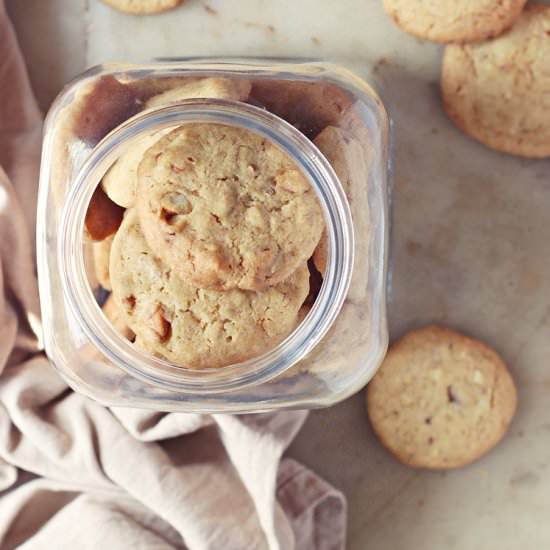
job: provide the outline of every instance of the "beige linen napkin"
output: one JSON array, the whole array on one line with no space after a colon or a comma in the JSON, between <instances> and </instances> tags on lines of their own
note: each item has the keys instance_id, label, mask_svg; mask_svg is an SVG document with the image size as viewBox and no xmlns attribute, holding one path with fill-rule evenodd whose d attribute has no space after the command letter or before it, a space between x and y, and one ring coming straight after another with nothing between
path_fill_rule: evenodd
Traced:
<instances>
[{"instance_id":1,"label":"beige linen napkin","mask_svg":"<svg viewBox=\"0 0 550 550\"><path fill-rule=\"evenodd\" d=\"M18 547L26 549L177 549L338 549L344 547L346 506L343 496L310 471L282 454L301 426L307 413L301 411L246 416L170 414L128 409L108 409L69 390L39 350L31 326L38 317L38 301L34 266L33 241L41 120L3 4L0 0L0 281L0 503L0 547L6 550Z\"/></svg>"}]
</instances>

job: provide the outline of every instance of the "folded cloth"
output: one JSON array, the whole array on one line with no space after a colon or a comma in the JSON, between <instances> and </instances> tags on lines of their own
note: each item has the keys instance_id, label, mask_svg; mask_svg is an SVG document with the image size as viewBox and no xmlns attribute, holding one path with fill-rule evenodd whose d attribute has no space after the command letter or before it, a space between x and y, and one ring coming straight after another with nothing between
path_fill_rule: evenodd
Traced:
<instances>
[{"instance_id":1,"label":"folded cloth","mask_svg":"<svg viewBox=\"0 0 550 550\"><path fill-rule=\"evenodd\" d=\"M34 219L41 120L2 0L0 2L0 166L0 279L2 283L0 299L0 547L6 550L17 547L28 549L175 549L336 549L344 547L346 516L345 497L307 469L282 455L304 421L306 413L302 411L245 416L177 414L104 407L68 389L40 351L34 332L39 316L33 249Z\"/></svg>"}]
</instances>

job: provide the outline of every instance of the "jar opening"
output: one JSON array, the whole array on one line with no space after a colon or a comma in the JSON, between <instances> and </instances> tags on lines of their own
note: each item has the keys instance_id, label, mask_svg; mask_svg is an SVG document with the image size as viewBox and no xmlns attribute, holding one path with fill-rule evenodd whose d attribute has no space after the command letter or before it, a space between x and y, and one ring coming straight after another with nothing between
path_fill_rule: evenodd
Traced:
<instances>
[{"instance_id":1,"label":"jar opening","mask_svg":"<svg viewBox=\"0 0 550 550\"><path fill-rule=\"evenodd\" d=\"M65 300L81 330L92 343L107 359L130 375L169 390L185 393L215 394L265 382L277 376L306 356L321 340L337 317L346 297L351 279L353 264L354 238L350 209L343 189L332 167L311 141L284 120L258 107L229 100L201 100L193 99L143 112L130 119L113 130L94 148L78 173L68 193L64 206L60 231L66 237L59 240L59 265ZM83 255L84 221L87 208L95 188L125 147L149 133L197 122L222 124L239 127L256 133L269 140L289 155L307 178L316 193L324 216L329 245L329 257L321 289L308 315L286 339L268 352L245 362L218 368L194 369L178 366L144 352L120 336L102 314L88 281Z\"/></svg>"}]
</instances>

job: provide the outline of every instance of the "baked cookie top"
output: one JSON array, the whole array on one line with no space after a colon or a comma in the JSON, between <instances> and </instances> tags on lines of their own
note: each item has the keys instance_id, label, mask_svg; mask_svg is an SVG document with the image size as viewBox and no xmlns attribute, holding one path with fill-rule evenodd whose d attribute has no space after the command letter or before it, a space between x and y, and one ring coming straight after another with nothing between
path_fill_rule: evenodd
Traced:
<instances>
[{"instance_id":1,"label":"baked cookie top","mask_svg":"<svg viewBox=\"0 0 550 550\"><path fill-rule=\"evenodd\" d=\"M416 467L439 469L459 467L472 462L491 449L504 435L516 409L517 396L512 378L500 357L486 344L445 328L434 326L427 326L404 336L391 347L380 369L367 387L367 407L372 426L384 446L403 463Z\"/></svg>"},{"instance_id":2,"label":"baked cookie top","mask_svg":"<svg viewBox=\"0 0 550 550\"><path fill-rule=\"evenodd\" d=\"M320 238L324 224L321 209L313 188L294 162L279 148L254 132L224 125L208 123L189 123L171 132L147 151L139 167L137 204L144 234L150 246L173 270L194 287L222 290L235 288L260 290L285 280L311 256Z\"/></svg>"},{"instance_id":3,"label":"baked cookie top","mask_svg":"<svg viewBox=\"0 0 550 550\"><path fill-rule=\"evenodd\" d=\"M294 328L298 319L298 313L309 291L309 273L305 261L286 281L258 292L235 289L223 292L195 288L187 284L172 269L157 258L143 236L136 209L129 209L112 245L110 269L113 294L129 325L145 348L179 365L190 368L220 367L245 360L268 351L285 338Z\"/></svg>"},{"instance_id":4,"label":"baked cookie top","mask_svg":"<svg viewBox=\"0 0 550 550\"><path fill-rule=\"evenodd\" d=\"M512 25L521 12L527 0L384 0L384 7L387 13L401 29L421 38L443 43L456 42L469 42L481 40L496 36Z\"/></svg>"},{"instance_id":5,"label":"baked cookie top","mask_svg":"<svg viewBox=\"0 0 550 550\"><path fill-rule=\"evenodd\" d=\"M441 88L445 110L453 122L466 133L488 146L497 150L527 157L550 157L550 6L532 4L527 6L518 20L508 32L494 40L477 44L447 46L444 54L441 79Z\"/></svg>"},{"instance_id":6,"label":"baked cookie top","mask_svg":"<svg viewBox=\"0 0 550 550\"><path fill-rule=\"evenodd\" d=\"M143 157L145 152L170 130L161 130L143 137L126 149L105 175L102 180L102 185L105 192L116 204L128 208L134 205L137 179L137 168ZM191 78L185 81L179 81L177 86L151 97L145 104L145 108L156 108L183 100L195 98L206 98L229 99L243 101L247 99L250 92L251 84L245 80L208 77L199 79Z\"/></svg>"},{"instance_id":7,"label":"baked cookie top","mask_svg":"<svg viewBox=\"0 0 550 550\"><path fill-rule=\"evenodd\" d=\"M106 4L122 12L130 14L143 15L160 13L174 8L180 5L184 0L101 0Z\"/></svg>"}]
</instances>

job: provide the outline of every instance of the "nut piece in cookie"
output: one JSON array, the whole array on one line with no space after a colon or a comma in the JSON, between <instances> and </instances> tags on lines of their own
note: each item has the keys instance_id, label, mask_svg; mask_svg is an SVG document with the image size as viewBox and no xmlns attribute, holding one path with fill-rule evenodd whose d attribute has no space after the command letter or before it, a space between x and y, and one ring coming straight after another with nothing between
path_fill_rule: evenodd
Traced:
<instances>
[{"instance_id":1,"label":"nut piece in cookie","mask_svg":"<svg viewBox=\"0 0 550 550\"><path fill-rule=\"evenodd\" d=\"M391 347L380 369L367 387L367 410L374 430L382 443L398 460L410 466L432 469L446 469L460 467L475 461L495 446L504 435L516 410L517 398L516 389L510 373L497 353L486 344L445 328L434 326L428 326L404 336Z\"/></svg>"},{"instance_id":2,"label":"nut piece in cookie","mask_svg":"<svg viewBox=\"0 0 550 550\"><path fill-rule=\"evenodd\" d=\"M102 306L102 310L105 316L117 331L128 340L133 341L136 335L133 332L128 326L125 320L125 317L120 307L116 302L112 294L111 294Z\"/></svg>"},{"instance_id":3,"label":"nut piece in cookie","mask_svg":"<svg viewBox=\"0 0 550 550\"><path fill-rule=\"evenodd\" d=\"M223 292L193 288L157 257L144 238L136 211L129 209L114 240L111 255L110 271L113 294L125 317L126 321L136 334L143 347L152 353L162 356L178 365L189 368L220 367L243 361L266 352L278 344L295 328L299 311L309 291L309 273L305 262L285 281L259 292L236 289Z\"/></svg>"},{"instance_id":4,"label":"nut piece in cookie","mask_svg":"<svg viewBox=\"0 0 550 550\"><path fill-rule=\"evenodd\" d=\"M491 148L511 154L534 158L550 157L550 6L529 4L511 29L495 40L473 44L447 46L444 54L441 79L441 86L444 108L456 126L477 140Z\"/></svg>"},{"instance_id":5,"label":"nut piece in cookie","mask_svg":"<svg viewBox=\"0 0 550 550\"><path fill-rule=\"evenodd\" d=\"M106 4L124 13L139 15L149 15L159 13L173 9L182 4L183 0L101 0Z\"/></svg>"},{"instance_id":6,"label":"nut piece in cookie","mask_svg":"<svg viewBox=\"0 0 550 550\"><path fill-rule=\"evenodd\" d=\"M384 7L387 13L401 29L418 37L436 42L451 43L473 42L497 36L510 27L520 14L527 0L469 0L457 2L457 0L440 0L436 2L423 0L384 0Z\"/></svg>"},{"instance_id":7,"label":"nut piece in cookie","mask_svg":"<svg viewBox=\"0 0 550 550\"><path fill-rule=\"evenodd\" d=\"M230 126L206 123L189 123L173 131L148 150L139 166L137 202L142 228L149 245L169 267L188 283L197 287L224 290L235 288L261 290L285 280L311 256L320 239L323 227L323 217L316 195L308 180L288 155L266 139L253 132Z\"/></svg>"},{"instance_id":8,"label":"nut piece in cookie","mask_svg":"<svg viewBox=\"0 0 550 550\"><path fill-rule=\"evenodd\" d=\"M91 243L93 253L94 267L96 278L103 288L107 290L111 290L109 270L109 263L110 253L114 236L113 234L111 236L101 241Z\"/></svg>"},{"instance_id":9,"label":"nut piece in cookie","mask_svg":"<svg viewBox=\"0 0 550 550\"><path fill-rule=\"evenodd\" d=\"M100 186L98 186L93 194L88 207L85 218L85 234L88 239L95 241L100 241L109 237L115 233L120 225L124 214L124 209L119 206L109 199Z\"/></svg>"}]
</instances>

